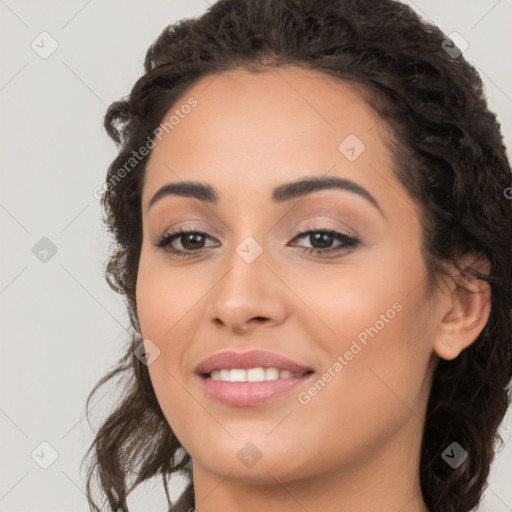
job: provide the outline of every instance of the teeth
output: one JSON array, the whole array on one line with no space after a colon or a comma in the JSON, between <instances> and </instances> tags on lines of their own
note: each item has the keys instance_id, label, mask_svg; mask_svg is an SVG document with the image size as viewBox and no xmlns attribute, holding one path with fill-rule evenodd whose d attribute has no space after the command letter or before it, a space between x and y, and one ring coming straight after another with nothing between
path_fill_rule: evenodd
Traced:
<instances>
[{"instance_id":1,"label":"teeth","mask_svg":"<svg viewBox=\"0 0 512 512\"><path fill-rule=\"evenodd\" d=\"M257 368L252 368L247 370L246 373L246 381L251 382L256 382L265 380L265 371L263 368L259 367Z\"/></svg>"},{"instance_id":2,"label":"teeth","mask_svg":"<svg viewBox=\"0 0 512 512\"><path fill-rule=\"evenodd\" d=\"M243 369L225 369L212 371L210 375L212 380L220 380L228 382L252 382L271 381L279 379L284 379L302 376L302 373L293 373L287 370L281 370L273 367L269 368L255 367L257 368Z\"/></svg>"},{"instance_id":3,"label":"teeth","mask_svg":"<svg viewBox=\"0 0 512 512\"><path fill-rule=\"evenodd\" d=\"M280 371L276 368L266 368L265 371L265 380L277 380L279 377Z\"/></svg>"},{"instance_id":4,"label":"teeth","mask_svg":"<svg viewBox=\"0 0 512 512\"><path fill-rule=\"evenodd\" d=\"M246 377L247 372L243 369L232 369L230 370L229 371L229 381L232 382L244 382L247 380Z\"/></svg>"}]
</instances>

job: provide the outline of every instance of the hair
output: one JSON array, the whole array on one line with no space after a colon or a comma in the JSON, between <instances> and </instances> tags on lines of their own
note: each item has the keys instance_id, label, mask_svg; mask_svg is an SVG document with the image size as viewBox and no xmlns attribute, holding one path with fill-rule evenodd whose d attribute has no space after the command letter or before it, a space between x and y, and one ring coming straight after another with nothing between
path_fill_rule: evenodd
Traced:
<instances>
[{"instance_id":1,"label":"hair","mask_svg":"<svg viewBox=\"0 0 512 512\"><path fill-rule=\"evenodd\" d=\"M388 145L393 155L394 172L419 208L422 231L422 253L428 273L428 283L435 289L450 263L463 275L488 282L491 290L491 313L486 325L473 343L452 360L440 360L434 371L422 438L419 474L423 499L431 512L466 512L480 504L498 442L504 443L497 431L509 406L512 369L512 209L506 191L511 186L512 176L497 116L488 109L479 72L460 55L447 53L443 47L446 36L438 27L421 20L410 7L392 0L219 0L199 17L181 20L166 27L145 54L144 73L135 83L128 97L110 104L103 123L119 152L108 168L101 204L105 214L103 221L114 242L103 272L110 287L124 297L131 324L129 344L118 365L96 384L87 399L87 417L90 400L100 387L115 377L124 376L123 394L116 402L116 408L101 425L82 463L90 456L86 495L92 510L99 510L92 499L91 482L96 471L102 493L112 510L128 511L126 498L133 488L160 473L169 505L167 478L177 471L187 471L190 479L191 456L183 449L164 416L155 395L146 365L135 356L135 349L142 341L135 296L137 272L142 240L141 194L147 157L141 159L119 180L119 171L137 150L153 139L164 116L200 78L239 68L256 73L290 64L352 84L389 127ZM442 459L442 452L455 440L470 454L458 468L452 468ZM473 253L490 264L488 273L460 263L460 256ZM127 491L129 472L136 476Z\"/></svg>"}]
</instances>

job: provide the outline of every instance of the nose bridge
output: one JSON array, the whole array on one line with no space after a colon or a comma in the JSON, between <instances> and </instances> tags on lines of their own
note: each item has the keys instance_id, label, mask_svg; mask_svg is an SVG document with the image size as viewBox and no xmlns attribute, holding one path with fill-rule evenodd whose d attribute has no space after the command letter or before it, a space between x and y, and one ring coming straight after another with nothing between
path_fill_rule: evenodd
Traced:
<instances>
[{"instance_id":1,"label":"nose bridge","mask_svg":"<svg viewBox=\"0 0 512 512\"><path fill-rule=\"evenodd\" d=\"M231 235L232 251L229 262L230 268L236 269L243 274L246 272L250 275L256 271L261 274L269 271L265 267L265 262L268 262L268 256L269 248L267 247L268 233L269 228L260 207L255 203L247 201L244 205L239 205L231 214L233 218Z\"/></svg>"},{"instance_id":2,"label":"nose bridge","mask_svg":"<svg viewBox=\"0 0 512 512\"><path fill-rule=\"evenodd\" d=\"M270 273L266 267L268 260L262 236L257 237L251 235L243 237L241 241L234 245L227 263L228 267L228 272L219 284L219 291L222 291L223 300L233 304L239 302L248 304L259 297L262 299L269 284L268 279Z\"/></svg>"},{"instance_id":3,"label":"nose bridge","mask_svg":"<svg viewBox=\"0 0 512 512\"><path fill-rule=\"evenodd\" d=\"M281 321L285 311L281 285L266 265L271 265L268 256L270 252L264 245L264 233L253 235L246 235L247 231L242 236L241 241L234 245L226 266L226 271L220 279L212 296L209 314L210 320L227 325L234 329L242 329L244 324L254 318L263 319L270 321Z\"/></svg>"}]
</instances>

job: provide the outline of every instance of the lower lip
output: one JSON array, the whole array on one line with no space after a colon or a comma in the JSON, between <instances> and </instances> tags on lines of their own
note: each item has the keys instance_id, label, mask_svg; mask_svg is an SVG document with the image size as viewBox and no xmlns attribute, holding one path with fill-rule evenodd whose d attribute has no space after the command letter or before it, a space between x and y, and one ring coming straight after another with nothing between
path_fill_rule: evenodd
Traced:
<instances>
[{"instance_id":1,"label":"lower lip","mask_svg":"<svg viewBox=\"0 0 512 512\"><path fill-rule=\"evenodd\" d=\"M219 380L214 380L208 377L201 378L206 391L213 398L227 405L242 407L249 407L269 402L290 392L299 387L314 374L307 374L301 377L295 377L270 381L250 382L230 382Z\"/></svg>"}]
</instances>

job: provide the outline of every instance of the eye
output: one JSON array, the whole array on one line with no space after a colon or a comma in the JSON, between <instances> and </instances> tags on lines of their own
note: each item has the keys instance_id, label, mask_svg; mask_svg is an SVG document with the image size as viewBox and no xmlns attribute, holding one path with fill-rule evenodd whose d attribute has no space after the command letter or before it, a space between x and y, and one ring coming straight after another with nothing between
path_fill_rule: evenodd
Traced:
<instances>
[{"instance_id":1,"label":"eye","mask_svg":"<svg viewBox=\"0 0 512 512\"><path fill-rule=\"evenodd\" d=\"M165 252L180 257L187 257L194 256L189 252L193 252L197 253L204 248L200 245L204 242L204 238L211 238L206 233L192 229L178 229L162 236L155 246L161 248ZM172 245L174 241L181 239L181 243L185 250L177 249Z\"/></svg>"},{"instance_id":2,"label":"eye","mask_svg":"<svg viewBox=\"0 0 512 512\"><path fill-rule=\"evenodd\" d=\"M330 229L313 227L313 229L309 228L302 228L299 232L300 234L296 236L294 240L305 238L310 242L313 247L304 247L300 249L308 254L344 253L359 246L360 240L341 232ZM336 246L332 247L333 239L340 241Z\"/></svg>"},{"instance_id":3,"label":"eye","mask_svg":"<svg viewBox=\"0 0 512 512\"><path fill-rule=\"evenodd\" d=\"M360 245L360 240L341 232L330 229L325 229L314 227L313 229L309 228L302 228L293 240L301 239L309 237L309 241L314 247L301 247L302 251L308 254L344 253ZM205 249L204 244L207 239L213 239L206 233L192 229L178 229L162 236L158 242L154 245L169 254L179 257L191 257ZM174 242L181 239L182 250L173 246ZM332 246L333 240L339 240L338 246Z\"/></svg>"}]
</instances>

